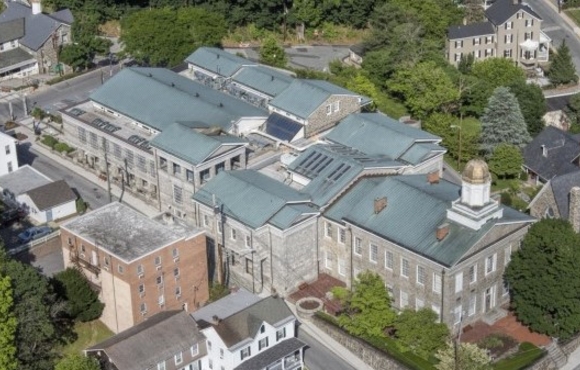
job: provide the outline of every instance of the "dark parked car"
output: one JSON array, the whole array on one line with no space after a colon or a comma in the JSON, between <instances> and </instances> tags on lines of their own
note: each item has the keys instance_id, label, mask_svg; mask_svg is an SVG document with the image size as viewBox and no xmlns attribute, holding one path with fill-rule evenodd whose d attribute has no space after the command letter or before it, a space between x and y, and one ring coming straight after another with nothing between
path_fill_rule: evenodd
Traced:
<instances>
[{"instance_id":1,"label":"dark parked car","mask_svg":"<svg viewBox=\"0 0 580 370\"><path fill-rule=\"evenodd\" d=\"M51 228L47 226L42 226L38 227L32 227L26 230L18 235L18 240L19 238L20 242L24 244L36 239L40 238L49 234L53 231L52 230Z\"/></svg>"}]
</instances>

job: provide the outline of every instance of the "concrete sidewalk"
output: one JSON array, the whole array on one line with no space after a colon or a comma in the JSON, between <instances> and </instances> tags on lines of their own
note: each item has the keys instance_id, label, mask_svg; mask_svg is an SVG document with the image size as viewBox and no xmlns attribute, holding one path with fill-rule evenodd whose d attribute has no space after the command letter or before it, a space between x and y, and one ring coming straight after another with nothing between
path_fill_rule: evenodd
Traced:
<instances>
[{"instance_id":1,"label":"concrete sidewalk","mask_svg":"<svg viewBox=\"0 0 580 370\"><path fill-rule=\"evenodd\" d=\"M561 366L560 370L580 370L580 347L577 349L568 356L568 360L566 364L562 368Z\"/></svg>"},{"instance_id":2,"label":"concrete sidewalk","mask_svg":"<svg viewBox=\"0 0 580 370\"><path fill-rule=\"evenodd\" d=\"M576 36L576 37L580 38L580 28L564 11L558 12L558 8L557 3L553 0L543 0L546 4L552 8L556 13L558 13L561 18L573 31Z\"/></svg>"},{"instance_id":3,"label":"concrete sidewalk","mask_svg":"<svg viewBox=\"0 0 580 370\"><path fill-rule=\"evenodd\" d=\"M36 143L32 125L33 118L29 117L19 121L20 127L15 128L15 132L20 132L29 137L20 143L29 143L34 150L67 168L107 191L107 183L99 178L93 173L88 171L57 154ZM149 217L152 217L161 213L160 210L147 204L126 191L123 193L123 202L133 208ZM121 190L113 184L111 186L111 193L117 200L121 195ZM45 175L50 177L50 173Z\"/></svg>"},{"instance_id":4,"label":"concrete sidewalk","mask_svg":"<svg viewBox=\"0 0 580 370\"><path fill-rule=\"evenodd\" d=\"M297 314L295 305L288 301L286 301L287 304L300 323L299 330L302 330L317 340L333 352L338 357L353 367L358 370L377 370L379 369L374 369L365 363L359 358L320 329L310 321L306 319L301 319Z\"/></svg>"}]
</instances>

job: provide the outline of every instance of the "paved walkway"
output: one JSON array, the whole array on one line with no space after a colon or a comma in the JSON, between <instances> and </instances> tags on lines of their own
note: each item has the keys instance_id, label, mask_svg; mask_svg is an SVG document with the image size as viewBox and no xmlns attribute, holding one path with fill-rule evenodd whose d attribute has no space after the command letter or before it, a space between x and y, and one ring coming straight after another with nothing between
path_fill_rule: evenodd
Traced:
<instances>
[{"instance_id":1,"label":"paved walkway","mask_svg":"<svg viewBox=\"0 0 580 370\"><path fill-rule=\"evenodd\" d=\"M106 182L98 178L98 176L92 173L64 158L58 154L54 153L35 142L35 136L32 127L32 118L26 118L26 119L19 121L20 126L14 130L17 132L21 132L29 137L21 142L29 142L33 148L38 152L65 167L66 167L100 187L106 190ZM125 191L123 195L123 203L124 203L139 211L149 217L155 216L161 213L158 209L149 205ZM111 189L112 194L118 199L121 194L121 189L112 184ZM50 174L47 174L50 178Z\"/></svg>"},{"instance_id":2,"label":"paved walkway","mask_svg":"<svg viewBox=\"0 0 580 370\"><path fill-rule=\"evenodd\" d=\"M309 320L299 318L297 314L295 305L287 300L286 302L291 310L298 319L300 323L299 330L301 330L313 337L332 351L337 356L358 370L377 370L379 369L374 369L365 363L358 357L351 352L320 329Z\"/></svg>"}]
</instances>

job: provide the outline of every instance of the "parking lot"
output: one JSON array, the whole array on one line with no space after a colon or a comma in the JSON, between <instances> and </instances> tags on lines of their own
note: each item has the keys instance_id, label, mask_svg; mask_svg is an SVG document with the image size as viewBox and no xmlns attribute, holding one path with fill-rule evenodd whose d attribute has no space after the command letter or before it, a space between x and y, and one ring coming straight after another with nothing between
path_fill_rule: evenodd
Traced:
<instances>
[{"instance_id":1,"label":"parking lot","mask_svg":"<svg viewBox=\"0 0 580 370\"><path fill-rule=\"evenodd\" d=\"M29 264L37 268L46 276L51 276L56 273L64 270L64 264L60 237L57 236L41 244L35 246L31 249L14 256L16 259Z\"/></svg>"},{"instance_id":2,"label":"parking lot","mask_svg":"<svg viewBox=\"0 0 580 370\"><path fill-rule=\"evenodd\" d=\"M5 249L8 250L13 249L22 244L19 241L17 236L24 231L29 228L35 225L26 219L19 221L15 221L8 225L0 227L0 236L4 242Z\"/></svg>"}]
</instances>

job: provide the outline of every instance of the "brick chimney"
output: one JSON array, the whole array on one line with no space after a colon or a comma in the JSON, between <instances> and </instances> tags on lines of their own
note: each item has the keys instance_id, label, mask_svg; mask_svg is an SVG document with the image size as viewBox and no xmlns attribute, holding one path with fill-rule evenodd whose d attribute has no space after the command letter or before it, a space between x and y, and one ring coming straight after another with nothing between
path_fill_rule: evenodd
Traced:
<instances>
[{"instance_id":1,"label":"brick chimney","mask_svg":"<svg viewBox=\"0 0 580 370\"><path fill-rule=\"evenodd\" d=\"M438 184L440 180L440 176L439 171L432 171L427 174L427 180L429 184Z\"/></svg>"},{"instance_id":2,"label":"brick chimney","mask_svg":"<svg viewBox=\"0 0 580 370\"><path fill-rule=\"evenodd\" d=\"M580 187L575 186L571 188L569 195L569 221L576 233L580 232Z\"/></svg>"},{"instance_id":3,"label":"brick chimney","mask_svg":"<svg viewBox=\"0 0 580 370\"><path fill-rule=\"evenodd\" d=\"M376 214L380 213L383 209L387 207L387 198L385 197L381 197L383 198L375 198L374 203L374 213Z\"/></svg>"},{"instance_id":4,"label":"brick chimney","mask_svg":"<svg viewBox=\"0 0 580 370\"><path fill-rule=\"evenodd\" d=\"M211 323L215 325L218 325L221 321L221 320L217 315L213 315L212 318Z\"/></svg>"},{"instance_id":5,"label":"brick chimney","mask_svg":"<svg viewBox=\"0 0 580 370\"><path fill-rule=\"evenodd\" d=\"M438 241L441 241L448 235L449 231L449 224L447 223L445 223L437 227L436 233L436 237Z\"/></svg>"}]
</instances>

